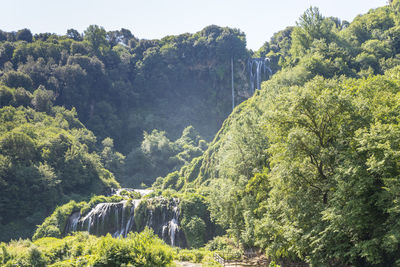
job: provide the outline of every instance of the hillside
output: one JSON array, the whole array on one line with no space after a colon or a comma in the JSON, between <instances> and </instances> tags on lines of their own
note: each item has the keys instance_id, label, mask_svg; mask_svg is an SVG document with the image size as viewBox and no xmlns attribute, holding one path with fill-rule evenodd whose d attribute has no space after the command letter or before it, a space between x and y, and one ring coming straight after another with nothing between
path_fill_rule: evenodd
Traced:
<instances>
[{"instance_id":1,"label":"hillside","mask_svg":"<svg viewBox=\"0 0 400 267\"><path fill-rule=\"evenodd\" d=\"M56 104L70 108L75 107L80 120L101 139L108 137L113 138L117 149L125 154L142 141L143 132L155 129L166 131L173 138L177 138L185 127L192 125L205 137L211 139L231 110L231 95L230 62L233 57L237 64L236 77L239 87L245 87L247 76L240 76L249 54L247 50L244 33L234 29L209 26L194 34L184 34L176 36L168 36L160 40L139 40L128 30L108 31L96 25L90 25L82 35L73 29L68 30L67 35L61 36L47 33L32 35L27 28L18 32L1 32L0 59L1 78L4 84L13 88L23 87L31 92L41 86L53 91L57 97ZM238 101L242 100L238 94Z\"/></svg>"},{"instance_id":2,"label":"hillside","mask_svg":"<svg viewBox=\"0 0 400 267\"><path fill-rule=\"evenodd\" d=\"M112 188L120 187L111 172L104 167L102 159L95 149L96 139L92 132L86 129L76 117L76 113L61 107L53 107L48 110L48 114L21 106L17 108L10 106L0 108L0 231L0 240L8 240L12 238L32 236L35 226L41 222L55 207L72 199L85 199L91 194L105 194Z\"/></svg>"},{"instance_id":3,"label":"hillside","mask_svg":"<svg viewBox=\"0 0 400 267\"><path fill-rule=\"evenodd\" d=\"M44 262L73 261L83 258L88 262L107 265L109 258L115 257L115 264L136 262L136 255L122 250L134 246L130 239L141 238L127 233L149 228L168 244L199 250L193 251L193 260L215 251L256 251L279 263L305 263L314 266L400 266L400 157L400 0L394 0L349 22L333 17L324 17L316 7L311 7L302 14L296 24L277 33L256 52L247 50L245 35L239 30L211 25L196 33L168 36L160 40L138 40L129 30L109 31L93 24L82 34L72 29L64 36L45 34L32 35L28 29L12 33L0 32L0 240L31 236L35 225L39 224L32 241L1 243L0 259L5 263L32 261L35 254ZM248 58L267 62L272 74L253 95L249 79L255 75ZM173 253L147 231L142 236L150 246L155 243L168 264L173 257L186 257L178 247ZM121 185L136 186L152 185L152 192L144 196L129 189L106 197L112 189ZM73 248L70 254L53 254L52 242L65 246L70 242L94 249ZM97 235L109 233L118 239L70 233L82 229ZM232 112L231 79L235 82L235 107ZM103 257L101 251L111 252ZM119 260L129 254L131 258Z\"/></svg>"},{"instance_id":4,"label":"hillside","mask_svg":"<svg viewBox=\"0 0 400 267\"><path fill-rule=\"evenodd\" d=\"M278 33L257 52L275 58L281 68L253 97L235 108L203 155L184 167L174 176L169 175L157 181L153 186L162 192L167 189L185 192L197 192L207 197L212 218L221 225L239 241L249 247L255 246L263 248L269 257L306 261L318 265L329 264L365 266L369 264L393 264L398 258L399 249L396 218L398 218L398 182L399 176L397 131L399 123L400 68L396 67L400 61L400 45L397 33L399 29L399 10L389 5L358 17L350 24L334 23L335 19L323 17L315 7L307 10L300 19L298 25Z\"/></svg>"}]
</instances>

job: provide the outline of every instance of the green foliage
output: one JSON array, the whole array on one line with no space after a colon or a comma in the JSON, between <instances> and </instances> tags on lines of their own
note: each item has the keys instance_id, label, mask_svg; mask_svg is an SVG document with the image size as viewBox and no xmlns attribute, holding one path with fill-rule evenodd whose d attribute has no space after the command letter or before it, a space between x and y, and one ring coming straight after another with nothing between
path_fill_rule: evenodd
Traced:
<instances>
[{"instance_id":1,"label":"green foliage","mask_svg":"<svg viewBox=\"0 0 400 267\"><path fill-rule=\"evenodd\" d=\"M140 149L143 132L158 129L168 132L170 138L177 139L187 125L193 124L203 136L209 139L212 137L231 110L229 66L225 63L234 57L240 65L248 56L243 33L236 29L223 28L216 26L210 26L195 34L187 34L166 37L161 40L139 40L127 29L107 32L104 28L96 25L90 25L82 35L74 29L68 29L66 37L49 34L36 34L34 40L16 41L15 34L2 32L2 36L8 40L0 43L0 61L1 79L8 87L15 88L22 87L31 92L41 85L54 92L56 97L55 105L60 105L70 108L75 107L80 120L102 140L110 136L115 142L115 149L126 154L135 149ZM238 67L236 84L246 86L248 76L239 74ZM243 100L239 96L237 101Z\"/></svg>"},{"instance_id":2,"label":"green foliage","mask_svg":"<svg viewBox=\"0 0 400 267\"><path fill-rule=\"evenodd\" d=\"M86 233L78 233L61 239L50 237L42 238L32 242L28 240L11 241L9 244L1 243L0 259L3 266L66 266L119 266L123 265L140 266L169 266L172 264L173 254L172 249L166 245L148 229L141 233L130 233L127 238L119 239L112 238L110 235L103 237L99 237L91 236Z\"/></svg>"},{"instance_id":3,"label":"green foliage","mask_svg":"<svg viewBox=\"0 0 400 267\"><path fill-rule=\"evenodd\" d=\"M172 188L176 186L180 177L178 172L176 171L171 173L170 173L163 179L163 183L161 187L162 190L169 188Z\"/></svg>"},{"instance_id":4,"label":"green foliage","mask_svg":"<svg viewBox=\"0 0 400 267\"><path fill-rule=\"evenodd\" d=\"M109 170L118 178L122 176L123 168L124 164L125 156L118 152L114 149L113 139L109 138L105 138L102 142L103 149L100 154L101 160L105 168Z\"/></svg>"},{"instance_id":5,"label":"green foliage","mask_svg":"<svg viewBox=\"0 0 400 267\"><path fill-rule=\"evenodd\" d=\"M387 6L372 10L367 15L359 16L351 23L332 17L324 17L316 7L310 7L300 16L296 27L290 27L277 33L272 37L270 42L266 42L260 50L256 52L256 56L269 56L271 68L276 71L281 69L281 72L293 72L289 67L302 67L311 72L312 77L319 75L329 78L342 75L353 77L364 77L370 74L381 74L387 69L386 60L393 61L398 51L397 38L394 34L399 24L395 9ZM304 84L304 79L301 83L295 84Z\"/></svg>"},{"instance_id":6,"label":"green foliage","mask_svg":"<svg viewBox=\"0 0 400 267\"><path fill-rule=\"evenodd\" d=\"M279 76L264 84L264 89L234 111L202 157L202 163L195 180L183 188L197 188L206 195L212 218L226 229L228 233L246 246L258 246L264 249L269 257L308 261L314 265L343 265L394 264L398 257L397 224L394 219L398 214L397 196L399 167L398 160L399 120L400 70L399 66L380 76L372 76L366 79L352 79L328 80L321 77L314 78L303 86L283 86L279 82Z\"/></svg>"},{"instance_id":7,"label":"green foliage","mask_svg":"<svg viewBox=\"0 0 400 267\"><path fill-rule=\"evenodd\" d=\"M93 52L98 53L99 49L104 49L107 45L106 36L106 32L104 28L97 25L91 25L85 30L84 35L84 39L88 42L91 47L93 51Z\"/></svg>"},{"instance_id":8,"label":"green foliage","mask_svg":"<svg viewBox=\"0 0 400 267\"><path fill-rule=\"evenodd\" d=\"M202 246L215 235L216 231L215 226L210 219L210 214L208 210L208 204L203 196L196 194L185 194L181 196L180 208L181 212L180 218L180 222L188 243L188 246L192 248L198 248Z\"/></svg>"},{"instance_id":9,"label":"green foliage","mask_svg":"<svg viewBox=\"0 0 400 267\"><path fill-rule=\"evenodd\" d=\"M60 238L68 234L64 232L67 221L70 215L75 212L80 212L81 216L85 216L90 210L100 203L115 202L119 202L123 200L125 196L121 196L115 195L110 197L100 196L94 196L87 202L83 201L78 203L73 200L61 206L57 207L51 215L46 218L42 224L38 226L32 238L34 240L45 237L51 237Z\"/></svg>"},{"instance_id":10,"label":"green foliage","mask_svg":"<svg viewBox=\"0 0 400 267\"><path fill-rule=\"evenodd\" d=\"M0 109L0 184L1 212L0 223L2 229L21 228L11 231L2 231L1 240L17 236L19 230L23 236L32 233L33 227L41 222L49 211L57 205L67 201L72 198L81 198L89 193L103 193L107 188L119 186L110 172L103 167L98 155L94 152L95 144L95 137L77 120L75 111L69 111L59 107L53 109L49 105L47 111L50 115L22 107L16 108L7 106ZM12 226L15 221L19 220L20 224ZM39 94L34 94L35 99Z\"/></svg>"},{"instance_id":11,"label":"green foliage","mask_svg":"<svg viewBox=\"0 0 400 267\"><path fill-rule=\"evenodd\" d=\"M311 47L314 40L318 40L323 39L329 42L333 41L335 34L333 27L337 27L331 19L323 17L318 8L314 7L308 8L299 19L297 25L294 29L292 35L292 40L291 53L294 58L300 57L307 53L307 52Z\"/></svg>"},{"instance_id":12,"label":"green foliage","mask_svg":"<svg viewBox=\"0 0 400 267\"><path fill-rule=\"evenodd\" d=\"M164 131L153 130L150 134L145 131L144 136L140 149L135 149L128 154L126 161L125 176L122 181L125 185L134 186L138 186L140 182L144 182L149 185L153 183L157 177L166 175L170 173L165 179L160 188L165 189L169 188L178 189L178 184L180 181L180 177L177 171L183 166L188 164L194 158L199 156L203 153L207 146L206 142L201 138L196 130L192 126L188 126L183 131L181 137L173 142L169 140ZM180 187L184 184L180 182Z\"/></svg>"},{"instance_id":13,"label":"green foliage","mask_svg":"<svg viewBox=\"0 0 400 267\"><path fill-rule=\"evenodd\" d=\"M278 263L277 265L275 261L271 261L269 264L269 267L280 267L280 266Z\"/></svg>"},{"instance_id":14,"label":"green foliage","mask_svg":"<svg viewBox=\"0 0 400 267\"><path fill-rule=\"evenodd\" d=\"M1 79L4 84L9 87L13 88L17 88L21 87L29 91L31 91L33 87L33 82L29 76L27 74L19 72L14 71L10 71L5 74L4 75Z\"/></svg>"},{"instance_id":15,"label":"green foliage","mask_svg":"<svg viewBox=\"0 0 400 267\"><path fill-rule=\"evenodd\" d=\"M33 240L35 240L44 237L50 237L61 238L63 235L63 230L65 227L68 218L73 212L78 211L84 206L84 203L77 203L73 200L66 204L56 208L52 215L46 218L42 224L38 226L33 236Z\"/></svg>"},{"instance_id":16,"label":"green foliage","mask_svg":"<svg viewBox=\"0 0 400 267\"><path fill-rule=\"evenodd\" d=\"M148 229L139 234L135 233L130 233L126 239L115 239L108 235L102 238L95 248L96 255L93 260L93 265L98 266L121 266L121 264L131 264L135 266L168 266L172 261L172 250L168 247L149 230Z\"/></svg>"},{"instance_id":17,"label":"green foliage","mask_svg":"<svg viewBox=\"0 0 400 267\"><path fill-rule=\"evenodd\" d=\"M19 42L20 41L32 42L33 37L31 32L30 30L25 28L26 29L23 29L19 30L16 34L16 38Z\"/></svg>"},{"instance_id":18,"label":"green foliage","mask_svg":"<svg viewBox=\"0 0 400 267\"><path fill-rule=\"evenodd\" d=\"M131 191L123 190L118 194L123 197L127 197L131 199L139 199L141 198L141 194L140 193L136 191Z\"/></svg>"},{"instance_id":19,"label":"green foliage","mask_svg":"<svg viewBox=\"0 0 400 267\"><path fill-rule=\"evenodd\" d=\"M41 85L38 89L33 92L32 104L36 111L49 113L51 110L51 108L55 99L55 95L54 95L53 91L47 90L42 86Z\"/></svg>"},{"instance_id":20,"label":"green foliage","mask_svg":"<svg viewBox=\"0 0 400 267\"><path fill-rule=\"evenodd\" d=\"M203 266L219 266L219 264L214 261L213 257L213 253L206 249L202 248L198 249L178 249L177 254L173 257L178 261L183 261L197 263L202 263Z\"/></svg>"},{"instance_id":21,"label":"green foliage","mask_svg":"<svg viewBox=\"0 0 400 267\"><path fill-rule=\"evenodd\" d=\"M219 251L223 253L225 252L228 253L232 252L238 249L234 241L227 236L218 236L208 242L205 247L209 250L212 251ZM240 254L242 253L237 253Z\"/></svg>"},{"instance_id":22,"label":"green foliage","mask_svg":"<svg viewBox=\"0 0 400 267\"><path fill-rule=\"evenodd\" d=\"M45 33L33 36L27 29L14 33L0 32L0 106L0 230L3 239L36 223L57 204L92 193L99 193L110 187L118 187L112 172L121 177L126 185L150 184L158 177L153 195L180 196L181 224L191 247L199 247L217 232L209 217L225 228L228 234L245 246L263 248L269 257L305 261L317 266L330 265L394 265L399 263L399 165L399 87L400 39L399 0L393 0L389 5L373 10L349 23L332 17L324 17L317 8L311 7L300 17L297 25L276 33L254 56L269 57L274 76L252 98L236 107L209 147L188 124L192 124L209 139L231 111L229 60L235 60L234 78L237 87L245 91L248 85L243 66L252 52L245 49L245 35L238 30L211 25L197 33L166 37L160 40L138 40L126 29L108 32L96 25L89 26L83 36L71 28L64 37ZM144 265L153 260L145 257L130 259L131 243L105 237L94 245L79 243L72 253L78 258L61 257L59 265L110 265L133 264ZM38 229L34 237L62 236L67 216L74 211L86 212L99 202L121 200L95 196L89 203L71 203L60 207ZM17 244L21 257L11 259L13 246L3 246L1 260L7 264L42 265L51 257L69 249L58 247L52 255L23 241ZM135 225L142 230L149 215L147 210L157 211L169 202L155 201L142 202L136 210ZM96 137L77 120L77 116L104 142L96 145ZM85 245L100 254L85 253ZM116 150L128 153L124 167L124 156ZM188 255L198 262L196 252Z\"/></svg>"},{"instance_id":23,"label":"green foliage","mask_svg":"<svg viewBox=\"0 0 400 267\"><path fill-rule=\"evenodd\" d=\"M200 218L198 216L194 216L188 221L182 221L182 225L187 241L190 246L190 247L197 248L203 245L204 243L204 236L206 229L206 225L204 221Z\"/></svg>"},{"instance_id":24,"label":"green foliage","mask_svg":"<svg viewBox=\"0 0 400 267\"><path fill-rule=\"evenodd\" d=\"M144 229L147 221L147 213L148 203L144 201L139 202L139 206L135 208L135 216L134 220L135 220L136 229L137 229L140 231Z\"/></svg>"},{"instance_id":25,"label":"green foliage","mask_svg":"<svg viewBox=\"0 0 400 267\"><path fill-rule=\"evenodd\" d=\"M76 41L82 41L82 37L81 35L77 30L73 29L68 29L67 32L67 36L72 39Z\"/></svg>"}]
</instances>

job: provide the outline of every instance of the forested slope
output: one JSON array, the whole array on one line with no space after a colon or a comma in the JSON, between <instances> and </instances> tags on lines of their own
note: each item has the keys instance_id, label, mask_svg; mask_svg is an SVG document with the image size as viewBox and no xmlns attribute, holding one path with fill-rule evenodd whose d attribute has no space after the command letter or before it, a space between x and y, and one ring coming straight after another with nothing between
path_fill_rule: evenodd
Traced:
<instances>
[{"instance_id":1,"label":"forested slope","mask_svg":"<svg viewBox=\"0 0 400 267\"><path fill-rule=\"evenodd\" d=\"M126 156L127 167L116 174L124 185L139 185L144 181L148 186L160 175L164 175L178 168L180 164L166 164L157 168L165 170L161 172L151 172L146 166L153 163L141 147L146 137L144 130L149 134L155 129L161 132L170 140L177 140L185 128L192 125L205 140L210 141L232 109L231 76L231 60L234 60L234 76L236 87L235 102L239 103L249 96L247 61L250 54L246 47L245 34L236 29L224 28L212 25L197 33L166 37L160 40L139 40L129 30L107 31L101 27L92 24L81 34L72 28L63 36L47 33L32 35L28 28L15 32L0 32L0 82L11 88L22 88L31 93L38 88L46 89L47 98L55 98L55 105L76 109L79 120L101 140L111 138L117 150Z\"/></svg>"},{"instance_id":2,"label":"forested slope","mask_svg":"<svg viewBox=\"0 0 400 267\"><path fill-rule=\"evenodd\" d=\"M96 138L93 133L86 129L76 117L76 112L59 107L49 108L48 113L40 112L28 107L20 106L16 108L12 106L7 106L0 109L0 231L0 239L5 240L18 237L27 237L32 235L34 227L42 221L58 204L62 204L71 199L79 199L86 198L91 194L105 194L112 188L120 187L111 172L104 167L103 161L96 148ZM8 89L16 94L16 90Z\"/></svg>"},{"instance_id":3,"label":"forested slope","mask_svg":"<svg viewBox=\"0 0 400 267\"><path fill-rule=\"evenodd\" d=\"M399 155L400 147L398 142L400 81L400 45L398 32L400 28L399 2L395 1L390 5L373 10L349 23L343 23L336 19L323 17L316 8L310 8L301 16L297 25L278 33L256 53L270 56L278 72L250 99L238 106L225 122L206 152L181 169L172 182L170 175L156 183L155 187L163 190L169 188L186 192L199 192L207 197L212 217L245 246L255 246L263 248L269 257L306 261L317 265L351 265L362 266L385 264L389 266L399 263L398 206Z\"/></svg>"},{"instance_id":4,"label":"forested slope","mask_svg":"<svg viewBox=\"0 0 400 267\"><path fill-rule=\"evenodd\" d=\"M99 26L90 26L83 35L70 29L66 36L47 34L32 35L27 29L14 33L0 32L0 120L0 201L2 239L29 234L33 226L57 205L71 199L80 200L92 193L99 194L111 187L119 187L113 173L126 184L150 183L158 176L152 195L176 196L182 198L182 226L187 233L197 233L188 239L195 248L211 238L206 232L210 217L246 248L262 248L270 258L309 262L317 266L343 266L398 265L400 252L399 210L400 100L400 1L396 0L383 7L373 10L349 23L333 17L324 17L317 8L310 8L300 17L297 25L277 33L255 54L245 48L245 36L240 30L210 26L197 33L166 37L160 40L139 40L126 30L107 32ZM270 66L274 74L252 97L236 107L230 116L224 121L231 111L230 59L235 61L234 74L238 103L249 90L247 60L249 56L270 58ZM38 230L38 236L63 236L63 225L75 202L71 202L53 213ZM223 121L223 125L209 145L201 136L209 141Z\"/></svg>"},{"instance_id":5,"label":"forested slope","mask_svg":"<svg viewBox=\"0 0 400 267\"><path fill-rule=\"evenodd\" d=\"M39 224L58 205L73 200L88 199L91 194L105 194L107 188L120 186L114 177L126 186L138 186L142 183L149 185L159 176L178 169L193 158L202 154L207 145L200 135L210 140L232 109L230 61L235 59L235 82L247 91L246 61L249 55L244 34L235 29L210 26L197 33L166 37L161 40L139 40L127 29L106 32L102 27L92 25L82 34L70 28L65 36L46 33L32 35L29 29L12 32L0 31L0 110L1 114L0 161L0 221L1 231L0 240L30 236L35 225ZM236 101L243 101L243 96L237 94Z\"/></svg>"},{"instance_id":6,"label":"forested slope","mask_svg":"<svg viewBox=\"0 0 400 267\"><path fill-rule=\"evenodd\" d=\"M103 28L92 24L82 35L72 28L64 37L48 33L32 35L28 29L8 33L0 32L0 59L1 79L4 84L13 88L22 87L31 92L41 86L54 92L56 96L56 105L62 105L68 108L75 107L80 120L101 139L108 137L113 138L117 149L125 154L142 141L143 131L164 130L173 138L177 138L185 127L192 125L205 137L211 139L231 110L230 62L233 57L237 65L235 70L238 87L246 87L247 76L243 69L249 54L246 48L245 35L240 30L210 26L197 33L166 37L160 40L139 40L129 30L107 31Z\"/></svg>"}]
</instances>

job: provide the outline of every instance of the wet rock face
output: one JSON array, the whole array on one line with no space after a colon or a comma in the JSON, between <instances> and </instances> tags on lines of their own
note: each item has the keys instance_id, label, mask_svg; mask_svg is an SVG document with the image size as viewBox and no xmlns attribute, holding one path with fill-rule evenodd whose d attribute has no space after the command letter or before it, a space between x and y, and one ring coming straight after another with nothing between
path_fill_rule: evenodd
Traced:
<instances>
[{"instance_id":1,"label":"wet rock face","mask_svg":"<svg viewBox=\"0 0 400 267\"><path fill-rule=\"evenodd\" d=\"M186 247L186 239L179 223L179 199L173 199L169 200L162 198L154 198L143 200L126 200L116 203L99 203L86 214L82 215L78 212L73 213L69 216L64 232L64 234L75 231L87 231L91 234L98 235L105 235L109 233L114 237L126 237L129 232L140 232L146 227L152 228L154 232L168 244L173 246Z\"/></svg>"}]
</instances>

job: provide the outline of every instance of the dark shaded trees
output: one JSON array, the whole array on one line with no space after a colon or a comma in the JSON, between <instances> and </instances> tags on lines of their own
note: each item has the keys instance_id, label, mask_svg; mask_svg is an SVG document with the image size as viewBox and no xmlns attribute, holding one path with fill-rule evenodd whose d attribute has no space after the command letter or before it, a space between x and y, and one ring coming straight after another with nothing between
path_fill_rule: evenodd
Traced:
<instances>
[{"instance_id":1,"label":"dark shaded trees","mask_svg":"<svg viewBox=\"0 0 400 267\"><path fill-rule=\"evenodd\" d=\"M23 29L19 30L16 34L16 40L21 41L32 42L33 38L33 36L30 30L25 28L26 29Z\"/></svg>"},{"instance_id":2,"label":"dark shaded trees","mask_svg":"<svg viewBox=\"0 0 400 267\"><path fill-rule=\"evenodd\" d=\"M82 41L83 39L81 35L77 30L73 29L68 29L67 32L67 36L72 39L76 41Z\"/></svg>"}]
</instances>

